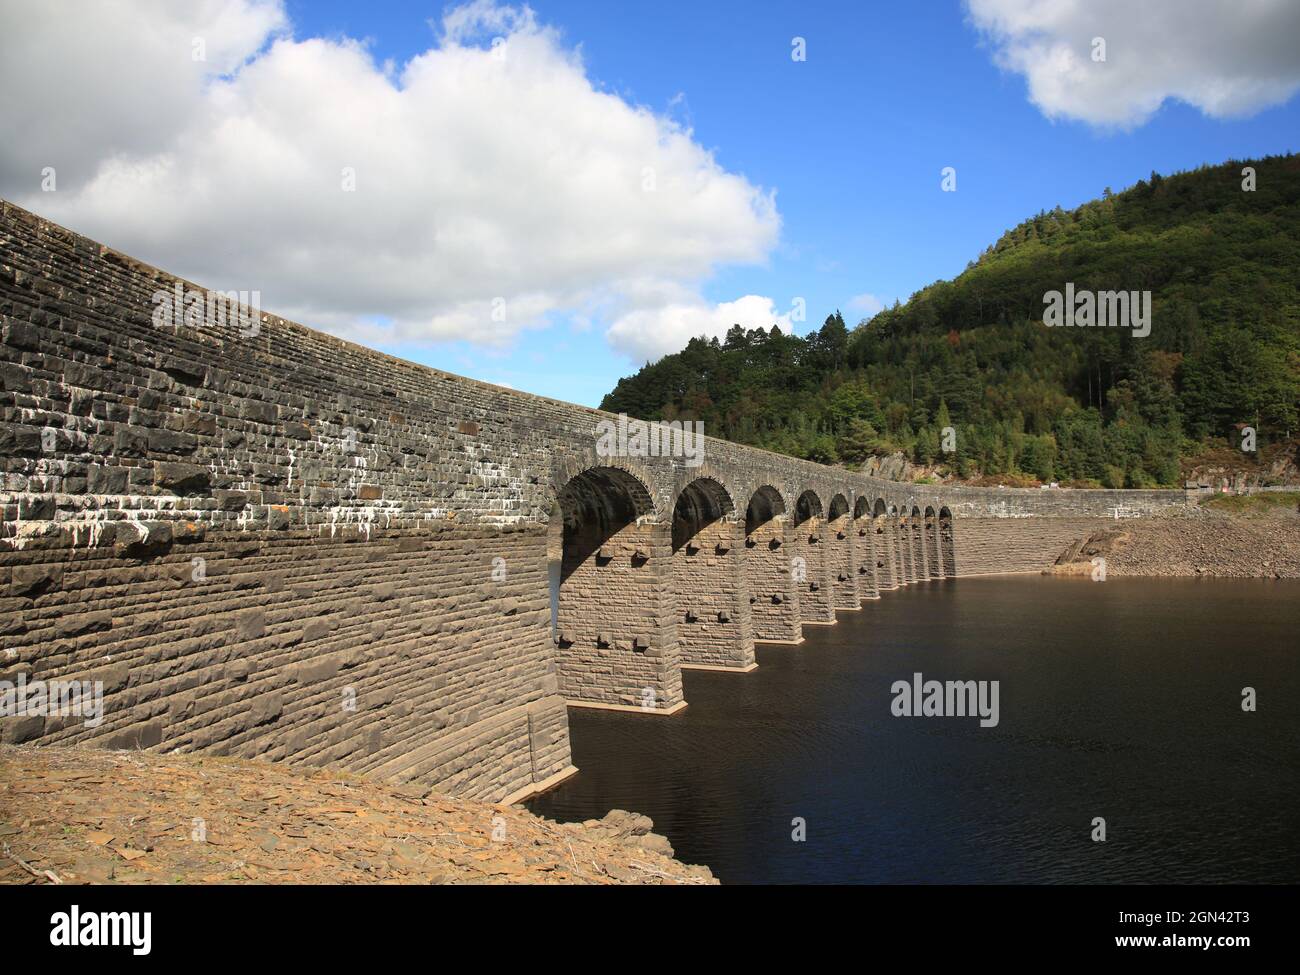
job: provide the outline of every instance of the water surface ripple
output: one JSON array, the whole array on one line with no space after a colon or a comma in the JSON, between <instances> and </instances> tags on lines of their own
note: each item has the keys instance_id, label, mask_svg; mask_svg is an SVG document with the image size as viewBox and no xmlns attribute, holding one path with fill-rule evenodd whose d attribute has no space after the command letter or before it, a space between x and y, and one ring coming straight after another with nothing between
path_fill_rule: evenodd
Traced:
<instances>
[{"instance_id":1,"label":"water surface ripple","mask_svg":"<svg viewBox=\"0 0 1300 975\"><path fill-rule=\"evenodd\" d=\"M1106 582L1023 576L923 583L841 615L835 627L806 627L802 646L758 645L759 669L746 675L688 671L684 679L688 709L670 718L570 709L576 778L528 804L536 812L558 819L581 820L621 807L649 815L686 862L708 864L723 882L895 882L1192 883L1300 881L1300 684L1296 635L1300 628L1300 581L1111 579ZM890 685L919 671L929 680L1000 680L1000 724L982 729L974 718L893 718ZM1243 713L1240 701L1246 685L1258 693L1258 712ZM1106 818L1108 841L1091 841L1092 819ZM795 816L808 824L805 843L790 839Z\"/></svg>"}]
</instances>

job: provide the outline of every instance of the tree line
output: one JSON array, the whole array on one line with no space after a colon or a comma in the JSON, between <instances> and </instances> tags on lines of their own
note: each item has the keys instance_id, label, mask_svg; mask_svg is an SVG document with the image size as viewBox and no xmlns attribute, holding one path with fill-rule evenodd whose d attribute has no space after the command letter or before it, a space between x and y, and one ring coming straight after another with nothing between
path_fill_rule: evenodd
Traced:
<instances>
[{"instance_id":1,"label":"tree line","mask_svg":"<svg viewBox=\"0 0 1300 975\"><path fill-rule=\"evenodd\" d=\"M722 338L700 338L619 382L600 407L647 419L700 419L710 434L824 463L858 466L873 455L898 453L966 478L999 476L1107 487L1174 486L1188 460L1215 445L1236 444L1244 426L1254 429L1259 447L1291 440L1300 430L1300 155L1228 163L1144 181L1071 210L1043 211L1008 231L952 281L940 281L849 329L838 310L806 336L735 326ZM1084 291L1149 290L1153 295L1152 332L1142 339L1123 328L1047 328L1043 323L1044 295L1067 282ZM1243 168L1255 170L1254 190L1243 189Z\"/></svg>"}]
</instances>

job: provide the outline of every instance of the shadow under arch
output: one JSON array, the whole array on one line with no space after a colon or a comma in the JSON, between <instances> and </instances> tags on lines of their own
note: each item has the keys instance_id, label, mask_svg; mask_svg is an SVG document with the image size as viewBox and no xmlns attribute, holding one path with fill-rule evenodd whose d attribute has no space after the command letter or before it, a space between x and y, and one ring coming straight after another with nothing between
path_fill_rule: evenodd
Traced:
<instances>
[{"instance_id":1,"label":"shadow under arch","mask_svg":"<svg viewBox=\"0 0 1300 975\"><path fill-rule=\"evenodd\" d=\"M700 477L684 486L678 496L674 508L672 523L672 551L676 552L707 527L725 518L734 518L735 508L730 494L722 484L713 478Z\"/></svg>"},{"instance_id":2,"label":"shadow under arch","mask_svg":"<svg viewBox=\"0 0 1300 975\"><path fill-rule=\"evenodd\" d=\"M746 536L752 534L754 530L773 519L786 514L786 502L778 489L769 485L762 485L755 490L747 505L745 523Z\"/></svg>"},{"instance_id":3,"label":"shadow under arch","mask_svg":"<svg viewBox=\"0 0 1300 975\"><path fill-rule=\"evenodd\" d=\"M649 491L639 478L624 469L615 467L592 467L575 475L558 491L555 507L559 509L562 523L561 545L562 551L561 583L565 580L594 553L622 530L641 519L655 517L655 507Z\"/></svg>"},{"instance_id":4,"label":"shadow under arch","mask_svg":"<svg viewBox=\"0 0 1300 975\"><path fill-rule=\"evenodd\" d=\"M824 509L820 498L815 491L810 489L802 492L797 499L794 516L794 523L797 527L816 518L819 522L822 517Z\"/></svg>"}]
</instances>

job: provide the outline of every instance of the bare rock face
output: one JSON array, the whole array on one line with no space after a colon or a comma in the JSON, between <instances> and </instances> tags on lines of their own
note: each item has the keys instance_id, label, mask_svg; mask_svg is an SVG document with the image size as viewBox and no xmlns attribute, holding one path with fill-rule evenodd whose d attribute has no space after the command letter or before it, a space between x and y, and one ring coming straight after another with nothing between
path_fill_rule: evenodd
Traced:
<instances>
[{"instance_id":1,"label":"bare rock face","mask_svg":"<svg viewBox=\"0 0 1300 975\"><path fill-rule=\"evenodd\" d=\"M919 469L909 461L903 453L899 452L883 456L873 456L867 459L862 468L862 473L888 480L903 482L911 482Z\"/></svg>"},{"instance_id":2,"label":"bare rock face","mask_svg":"<svg viewBox=\"0 0 1300 975\"><path fill-rule=\"evenodd\" d=\"M1132 535L1127 531L1115 529L1107 529L1094 533L1071 546L1057 559L1056 566L1061 567L1073 565L1090 565L1093 558L1099 556L1106 557L1124 549L1132 540Z\"/></svg>"},{"instance_id":3,"label":"bare rock face","mask_svg":"<svg viewBox=\"0 0 1300 975\"><path fill-rule=\"evenodd\" d=\"M1187 470L1187 479L1190 483L1208 486L1218 492L1246 493L1267 486L1300 488L1300 460L1297 456L1297 443L1262 450L1258 457L1233 450L1219 450Z\"/></svg>"},{"instance_id":4,"label":"bare rock face","mask_svg":"<svg viewBox=\"0 0 1300 975\"><path fill-rule=\"evenodd\" d=\"M667 838L652 832L653 822L648 816L614 808L602 820L588 820L582 825L587 829L628 846L651 851L670 858L674 855L674 850Z\"/></svg>"},{"instance_id":5,"label":"bare rock face","mask_svg":"<svg viewBox=\"0 0 1300 975\"><path fill-rule=\"evenodd\" d=\"M910 461L904 453L896 452L885 456L872 456L865 461L860 470L864 474L881 479L905 483L912 483L927 478L936 481L945 481L950 479L941 475L938 466L918 465Z\"/></svg>"}]
</instances>

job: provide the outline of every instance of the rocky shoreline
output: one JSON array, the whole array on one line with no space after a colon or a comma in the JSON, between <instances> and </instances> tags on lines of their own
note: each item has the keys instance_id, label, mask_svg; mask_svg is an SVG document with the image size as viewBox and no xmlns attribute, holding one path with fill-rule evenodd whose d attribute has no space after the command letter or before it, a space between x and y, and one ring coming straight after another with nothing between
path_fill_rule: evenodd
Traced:
<instances>
[{"instance_id":1,"label":"rocky shoreline","mask_svg":"<svg viewBox=\"0 0 1300 975\"><path fill-rule=\"evenodd\" d=\"M653 833L649 818L620 810L584 823L558 823L540 818L521 807L418 794L357 777L268 763L211 756L27 745L0 745L0 883L274 884L717 884L708 868L678 863L666 838Z\"/></svg>"},{"instance_id":2,"label":"rocky shoreline","mask_svg":"<svg viewBox=\"0 0 1300 975\"><path fill-rule=\"evenodd\" d=\"M1248 513L1226 513L1201 504L1184 516L1137 520L1095 533L1063 553L1047 574L1082 574L1092 571L1092 558L1104 557L1108 576L1147 576L1300 579L1300 513L1283 507Z\"/></svg>"}]
</instances>

